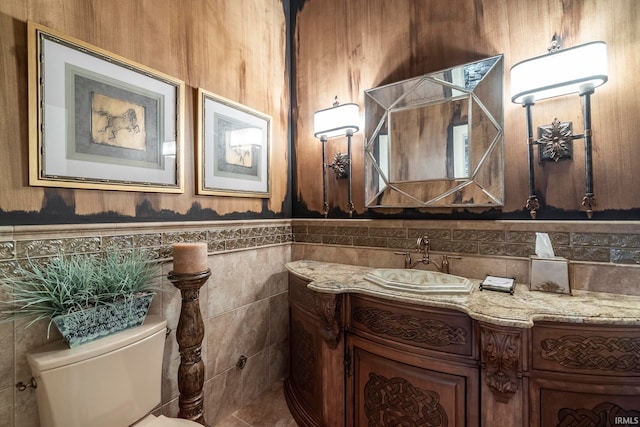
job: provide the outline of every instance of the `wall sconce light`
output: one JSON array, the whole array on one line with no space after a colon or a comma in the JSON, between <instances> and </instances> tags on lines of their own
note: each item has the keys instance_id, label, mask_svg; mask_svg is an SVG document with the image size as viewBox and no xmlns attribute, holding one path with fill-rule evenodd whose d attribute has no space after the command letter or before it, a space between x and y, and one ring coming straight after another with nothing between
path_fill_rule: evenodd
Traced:
<instances>
[{"instance_id":1,"label":"wall sconce light","mask_svg":"<svg viewBox=\"0 0 640 427\"><path fill-rule=\"evenodd\" d=\"M329 206L327 198L326 172L328 167L332 168L338 179L348 178L348 211L350 218L355 210L352 200L351 147L351 138L355 132L359 131L359 104L351 103L340 105L336 97L333 106L330 108L318 111L314 113L314 136L320 139L322 146L323 180L323 212L325 217L328 217ZM347 135L347 153L345 154L338 151L330 164L326 164L326 143L328 139L338 137Z\"/></svg>"},{"instance_id":2,"label":"wall sconce light","mask_svg":"<svg viewBox=\"0 0 640 427\"><path fill-rule=\"evenodd\" d=\"M533 220L540 205L535 192L533 149L534 145L538 145L540 161L572 159L572 140L577 139L584 139L585 155L585 195L582 200L582 206L586 208L588 218L592 218L595 201L593 187L592 164L591 96L595 88L605 83L608 79L606 43L599 41L585 44L561 50L559 37L554 35L548 54L529 59L518 63L511 68L511 84L512 102L522 104L526 111L526 124L528 148L529 176L529 196L526 205ZM538 140L533 140L531 108L538 100L571 94L578 93L583 99L584 134L573 135L571 122L561 122L556 118L549 126L538 127Z\"/></svg>"}]
</instances>

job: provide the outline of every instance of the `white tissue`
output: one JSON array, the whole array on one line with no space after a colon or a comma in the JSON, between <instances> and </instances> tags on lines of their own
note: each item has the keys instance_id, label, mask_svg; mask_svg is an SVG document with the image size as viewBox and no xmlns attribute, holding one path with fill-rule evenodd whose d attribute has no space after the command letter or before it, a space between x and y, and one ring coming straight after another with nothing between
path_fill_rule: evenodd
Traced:
<instances>
[{"instance_id":1,"label":"white tissue","mask_svg":"<svg viewBox=\"0 0 640 427\"><path fill-rule=\"evenodd\" d=\"M555 256L551 242L549 237L547 233L536 232L536 241L535 252L538 257L543 258L554 258Z\"/></svg>"}]
</instances>

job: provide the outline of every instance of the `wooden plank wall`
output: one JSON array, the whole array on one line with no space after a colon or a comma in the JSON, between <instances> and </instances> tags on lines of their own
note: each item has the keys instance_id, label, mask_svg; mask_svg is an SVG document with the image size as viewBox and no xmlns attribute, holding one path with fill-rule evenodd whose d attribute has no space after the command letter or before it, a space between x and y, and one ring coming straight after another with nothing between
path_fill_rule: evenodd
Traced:
<instances>
[{"instance_id":1,"label":"wooden plank wall","mask_svg":"<svg viewBox=\"0 0 640 427\"><path fill-rule=\"evenodd\" d=\"M194 208L213 216L233 213L282 216L287 189L288 154L287 149L289 90L286 62L286 18L282 0L179 0L94 1L78 0L1 0L0 6L0 225L7 225L6 214L42 212L44 222L47 213L60 216L56 221L75 220L107 213L115 219L133 217L203 219L189 217ZM28 187L27 26L28 19L182 80L186 82L185 161L185 193L179 195L152 193L44 188ZM206 196L195 196L194 156L196 96L198 86L272 116L272 197L265 203L260 199Z\"/></svg>"},{"instance_id":2,"label":"wooden plank wall","mask_svg":"<svg viewBox=\"0 0 640 427\"><path fill-rule=\"evenodd\" d=\"M598 211L611 210L640 218L640 131L636 120L640 112L640 88L637 77L640 64L640 3L636 0L445 0L292 0L296 7L294 59L296 76L294 101L296 174L298 189L296 210L322 212L321 145L313 136L313 112L331 106L335 95L342 102L358 102L364 117L364 90L501 53L505 56L505 205L502 212L528 217L522 209L528 195L525 119L523 108L510 102L509 69L519 61L546 53L554 32L560 34L566 47L602 39L608 44L609 82L596 90L592 99L594 143L594 180ZM549 205L541 213L542 219L555 206L555 220L579 216L580 202L584 192L584 146L581 139L574 144L575 160L536 166L538 196ZM575 133L582 133L581 101L577 95L539 102L533 109L534 127L549 124L556 117L563 121L573 121ZM353 138L353 198L358 215L370 215L364 207L363 158L363 133L359 131ZM346 212L346 181L336 181L330 173L329 186L330 204ZM336 150L346 152L346 140L329 141L327 158L331 160ZM607 213L599 212L594 218L607 218Z\"/></svg>"}]
</instances>

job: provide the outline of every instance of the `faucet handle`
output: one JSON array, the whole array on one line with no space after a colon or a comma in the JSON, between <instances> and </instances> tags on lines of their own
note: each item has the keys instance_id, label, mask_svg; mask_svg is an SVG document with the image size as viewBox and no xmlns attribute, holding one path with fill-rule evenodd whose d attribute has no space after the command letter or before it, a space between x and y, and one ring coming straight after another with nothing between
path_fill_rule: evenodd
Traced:
<instances>
[{"instance_id":1,"label":"faucet handle","mask_svg":"<svg viewBox=\"0 0 640 427\"><path fill-rule=\"evenodd\" d=\"M450 274L450 259L461 259L461 256L453 256L445 254L443 254L442 257L441 263L441 267L440 271L445 273Z\"/></svg>"},{"instance_id":2,"label":"faucet handle","mask_svg":"<svg viewBox=\"0 0 640 427\"><path fill-rule=\"evenodd\" d=\"M411 258L411 253L408 251L404 252L394 252L394 254L404 256L404 268L411 268L412 259Z\"/></svg>"},{"instance_id":3,"label":"faucet handle","mask_svg":"<svg viewBox=\"0 0 640 427\"><path fill-rule=\"evenodd\" d=\"M410 263L411 257L411 253L410 251L406 251L404 252L394 252L395 255L400 255L405 257L405 259L408 259Z\"/></svg>"}]
</instances>

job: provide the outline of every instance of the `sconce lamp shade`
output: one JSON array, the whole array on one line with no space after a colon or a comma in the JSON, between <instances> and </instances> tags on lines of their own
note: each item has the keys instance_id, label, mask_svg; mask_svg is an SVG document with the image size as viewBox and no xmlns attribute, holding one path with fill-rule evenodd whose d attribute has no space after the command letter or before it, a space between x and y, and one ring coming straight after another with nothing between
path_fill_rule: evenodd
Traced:
<instances>
[{"instance_id":1,"label":"sconce lamp shade","mask_svg":"<svg viewBox=\"0 0 640 427\"><path fill-rule=\"evenodd\" d=\"M352 134L359 130L359 106L354 103L348 103L339 105L315 112L314 117L314 136L318 138L322 137L331 138L346 135L349 130Z\"/></svg>"},{"instance_id":2,"label":"sconce lamp shade","mask_svg":"<svg viewBox=\"0 0 640 427\"><path fill-rule=\"evenodd\" d=\"M521 104L528 103L533 103L538 100L579 92L587 87L594 88L604 84L608 78L607 53L606 43L597 41L557 51L520 62L512 67L510 71L512 102Z\"/></svg>"}]
</instances>

